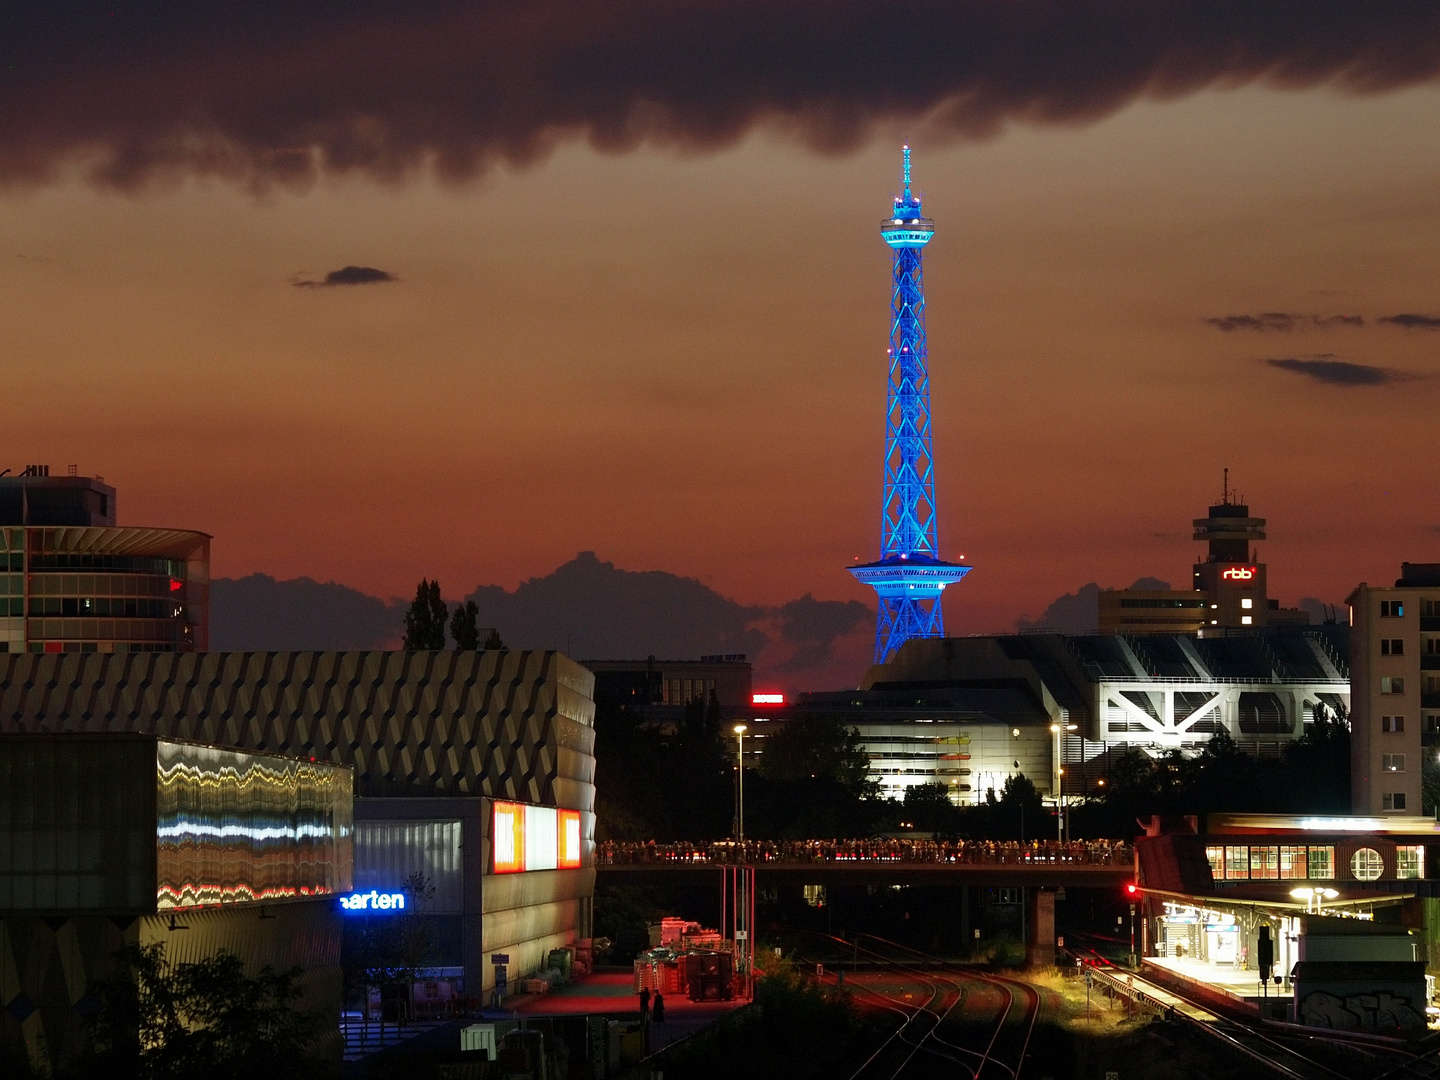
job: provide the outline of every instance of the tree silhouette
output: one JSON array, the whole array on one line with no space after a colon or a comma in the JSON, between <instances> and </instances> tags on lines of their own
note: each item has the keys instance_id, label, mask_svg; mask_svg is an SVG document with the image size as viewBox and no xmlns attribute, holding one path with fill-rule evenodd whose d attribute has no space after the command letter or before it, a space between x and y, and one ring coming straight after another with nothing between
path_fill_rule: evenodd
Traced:
<instances>
[{"instance_id":1,"label":"tree silhouette","mask_svg":"<svg viewBox=\"0 0 1440 1080\"><path fill-rule=\"evenodd\" d=\"M404 616L404 650L411 651L442 650L446 647L445 626L448 609L442 597L438 581L428 581L423 578L417 587L415 598Z\"/></svg>"},{"instance_id":2,"label":"tree silhouette","mask_svg":"<svg viewBox=\"0 0 1440 1080\"><path fill-rule=\"evenodd\" d=\"M456 649L463 650L475 650L480 647L479 632L477 624L478 611L477 604L472 600L456 604L450 623L450 634Z\"/></svg>"},{"instance_id":3,"label":"tree silhouette","mask_svg":"<svg viewBox=\"0 0 1440 1080\"><path fill-rule=\"evenodd\" d=\"M64 1076L162 1080L202 1077L218 1080L263 1075L271 1080L312 1075L316 1063L306 1059L303 1052L323 1027L321 1019L295 1011L300 969L277 973L267 966L253 977L245 975L240 958L226 951L195 963L173 964L165 960L162 945L128 946L117 954L118 963L110 977L91 986L90 992L100 1005L90 1025L88 1050L64 1072Z\"/></svg>"},{"instance_id":4,"label":"tree silhouette","mask_svg":"<svg viewBox=\"0 0 1440 1080\"><path fill-rule=\"evenodd\" d=\"M482 647L487 650L501 650L506 648L506 647L497 629L492 628L488 632Z\"/></svg>"}]
</instances>

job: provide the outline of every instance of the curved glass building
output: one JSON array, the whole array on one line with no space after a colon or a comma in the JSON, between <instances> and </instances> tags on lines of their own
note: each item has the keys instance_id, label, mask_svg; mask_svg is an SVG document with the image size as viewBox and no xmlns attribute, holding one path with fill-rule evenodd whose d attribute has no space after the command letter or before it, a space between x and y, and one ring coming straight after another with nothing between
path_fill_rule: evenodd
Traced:
<instances>
[{"instance_id":1,"label":"curved glass building","mask_svg":"<svg viewBox=\"0 0 1440 1080\"><path fill-rule=\"evenodd\" d=\"M0 652L100 652L205 651L208 647L209 535L187 530L116 526L115 490L98 477L51 477L46 466L29 466L20 476L0 476Z\"/></svg>"}]
</instances>

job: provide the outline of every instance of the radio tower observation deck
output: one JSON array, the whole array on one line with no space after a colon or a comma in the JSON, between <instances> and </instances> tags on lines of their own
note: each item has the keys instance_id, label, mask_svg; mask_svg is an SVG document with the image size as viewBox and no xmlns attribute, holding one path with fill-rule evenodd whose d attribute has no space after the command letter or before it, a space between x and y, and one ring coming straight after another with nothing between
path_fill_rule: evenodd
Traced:
<instances>
[{"instance_id":1,"label":"radio tower observation deck","mask_svg":"<svg viewBox=\"0 0 1440 1080\"><path fill-rule=\"evenodd\" d=\"M876 589L878 606L874 662L887 662L907 640L944 636L941 596L946 586L962 579L972 568L940 559L935 492L931 406L927 358L922 250L934 234L934 222L922 216L921 200L912 193L910 147L903 147L902 196L895 199L891 216L881 226L881 236L893 250L893 266L880 560L848 568L857 580Z\"/></svg>"}]
</instances>

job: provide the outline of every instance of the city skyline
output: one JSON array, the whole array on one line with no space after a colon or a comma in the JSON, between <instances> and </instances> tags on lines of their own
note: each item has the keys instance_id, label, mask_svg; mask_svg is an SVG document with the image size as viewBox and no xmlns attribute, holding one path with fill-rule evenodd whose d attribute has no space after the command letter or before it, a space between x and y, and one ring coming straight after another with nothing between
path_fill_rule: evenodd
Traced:
<instances>
[{"instance_id":1,"label":"city skyline","mask_svg":"<svg viewBox=\"0 0 1440 1080\"><path fill-rule=\"evenodd\" d=\"M1121 587L1144 575L1181 582L1194 555L1188 525L1216 495L1224 466L1271 531L1263 550L1277 597L1338 602L1359 580L1387 581L1400 559L1428 559L1440 534L1420 469L1436 368L1436 91L1423 72L1363 82L1338 59L1326 74L1215 91L1225 72L1032 123L1013 101L981 132L939 123L918 104L877 109L855 139L814 152L814 128L793 131L760 108L724 139L692 142L649 135L598 150L565 136L520 167L488 161L473 180L340 167L314 183L264 190L159 164L123 185L90 182L65 146L34 151L50 171L12 170L0 217L9 252L0 274L13 391L28 407L7 426L6 465L76 463L119 487L122 523L183 525L213 533L216 576L331 579L379 597L408 596L419 577L512 589L589 549L622 568L692 576L741 604L776 606L797 598L871 601L839 568L874 551L888 252L874 234L874 205L895 191L894 153L906 137L924 154L923 196L944 210L945 232L926 254L942 556L979 565L945 610L952 634L1004 629L1091 581Z\"/></svg>"}]
</instances>

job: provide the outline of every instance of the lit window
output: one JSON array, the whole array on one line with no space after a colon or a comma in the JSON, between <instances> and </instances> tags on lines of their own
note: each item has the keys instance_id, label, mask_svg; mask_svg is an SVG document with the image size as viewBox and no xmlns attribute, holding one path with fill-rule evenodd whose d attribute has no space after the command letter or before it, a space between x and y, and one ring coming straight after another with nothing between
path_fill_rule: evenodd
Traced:
<instances>
[{"instance_id":1,"label":"lit window","mask_svg":"<svg viewBox=\"0 0 1440 1080\"><path fill-rule=\"evenodd\" d=\"M1383 860L1379 852L1372 848L1362 847L1355 852L1351 859L1350 864L1351 873L1356 880L1365 881L1373 881L1378 879L1383 872Z\"/></svg>"},{"instance_id":2,"label":"lit window","mask_svg":"<svg viewBox=\"0 0 1440 1080\"><path fill-rule=\"evenodd\" d=\"M1307 849L1303 846L1281 846L1279 850L1279 877L1286 880L1303 879L1307 878Z\"/></svg>"},{"instance_id":3,"label":"lit window","mask_svg":"<svg viewBox=\"0 0 1440 1080\"><path fill-rule=\"evenodd\" d=\"M1278 849L1274 847L1265 847L1255 846L1250 848L1250 878L1257 880L1272 880L1278 878Z\"/></svg>"},{"instance_id":4,"label":"lit window","mask_svg":"<svg viewBox=\"0 0 1440 1080\"><path fill-rule=\"evenodd\" d=\"M1220 846L1207 846L1206 853L1213 880L1224 880L1224 848Z\"/></svg>"},{"instance_id":5,"label":"lit window","mask_svg":"<svg viewBox=\"0 0 1440 1080\"><path fill-rule=\"evenodd\" d=\"M1245 615L1247 616L1242 616L1241 621L1242 625L1250 625L1254 622L1252 616Z\"/></svg>"},{"instance_id":6,"label":"lit window","mask_svg":"<svg viewBox=\"0 0 1440 1080\"><path fill-rule=\"evenodd\" d=\"M1388 772L1405 772L1405 754L1384 754L1382 757L1382 770Z\"/></svg>"},{"instance_id":7,"label":"lit window","mask_svg":"<svg viewBox=\"0 0 1440 1080\"><path fill-rule=\"evenodd\" d=\"M1246 846L1226 846L1225 851L1225 876L1227 880L1243 880L1249 878L1249 853L1250 849Z\"/></svg>"},{"instance_id":8,"label":"lit window","mask_svg":"<svg viewBox=\"0 0 1440 1080\"><path fill-rule=\"evenodd\" d=\"M1403 845L1396 848L1397 879L1419 879L1424 877L1424 848L1420 845Z\"/></svg>"},{"instance_id":9,"label":"lit window","mask_svg":"<svg viewBox=\"0 0 1440 1080\"><path fill-rule=\"evenodd\" d=\"M1404 677L1382 677L1380 681L1380 694L1404 694Z\"/></svg>"},{"instance_id":10,"label":"lit window","mask_svg":"<svg viewBox=\"0 0 1440 1080\"><path fill-rule=\"evenodd\" d=\"M1241 603L1241 607L1244 609L1253 609L1253 600L1250 598L1242 598Z\"/></svg>"},{"instance_id":11,"label":"lit window","mask_svg":"<svg viewBox=\"0 0 1440 1080\"><path fill-rule=\"evenodd\" d=\"M1335 850L1333 845L1308 846L1308 875L1310 879L1329 880L1335 878Z\"/></svg>"}]
</instances>

